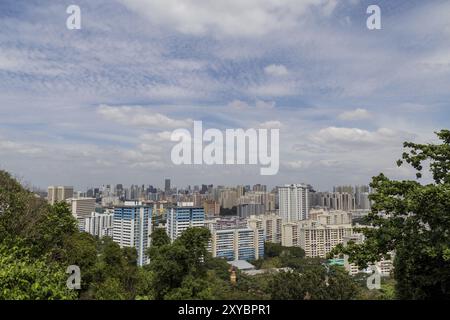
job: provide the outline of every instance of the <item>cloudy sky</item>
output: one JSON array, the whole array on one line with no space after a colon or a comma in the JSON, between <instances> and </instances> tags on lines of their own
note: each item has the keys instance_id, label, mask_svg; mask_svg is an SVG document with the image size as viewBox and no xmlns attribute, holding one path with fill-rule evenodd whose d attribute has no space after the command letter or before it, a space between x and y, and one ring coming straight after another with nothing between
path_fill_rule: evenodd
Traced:
<instances>
[{"instance_id":1,"label":"cloudy sky","mask_svg":"<svg viewBox=\"0 0 450 320\"><path fill-rule=\"evenodd\" d=\"M175 185L265 183L271 185L306 182L324 190L334 185L367 183L372 176L381 172L398 179L413 178L413 173L406 168L397 169L395 162L401 154L403 140L426 142L433 141L433 131L448 127L450 122L450 1L382 0L210 0L72 0L68 1L0 0L0 167L40 187L55 184L73 185L80 189L110 183L162 185L164 177L170 177ZM193 120L202 120L205 128L280 128L280 170L276 176L259 176L259 166L174 166L170 160L170 133L177 128L191 128ZM366 9L371 4L380 5L382 15L382 31L366 29ZM81 7L82 30L66 29L66 8L73 3Z\"/></svg>"}]
</instances>

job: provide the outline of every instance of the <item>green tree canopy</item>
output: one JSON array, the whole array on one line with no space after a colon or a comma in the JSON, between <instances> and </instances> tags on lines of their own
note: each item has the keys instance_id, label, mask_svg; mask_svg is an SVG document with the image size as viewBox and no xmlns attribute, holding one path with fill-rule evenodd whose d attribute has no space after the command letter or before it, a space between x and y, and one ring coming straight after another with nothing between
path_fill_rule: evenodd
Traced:
<instances>
[{"instance_id":1,"label":"green tree canopy","mask_svg":"<svg viewBox=\"0 0 450 320\"><path fill-rule=\"evenodd\" d=\"M442 143L434 144L419 144L408 142L404 143L405 151L398 163L399 167L407 163L417 170L417 179L422 178L424 166L428 165L433 182L428 184L422 184L414 180L400 181L390 180L383 173L373 178L371 186L375 192L369 197L373 202L372 210L367 219L373 227L361 229L367 238L363 244L350 243L346 248L340 246L334 251L350 255L350 261L362 266L378 261L389 252L395 252L394 267L394 275L396 282L396 294L399 299L450 299L450 130L442 130L436 134Z\"/></svg>"}]
</instances>

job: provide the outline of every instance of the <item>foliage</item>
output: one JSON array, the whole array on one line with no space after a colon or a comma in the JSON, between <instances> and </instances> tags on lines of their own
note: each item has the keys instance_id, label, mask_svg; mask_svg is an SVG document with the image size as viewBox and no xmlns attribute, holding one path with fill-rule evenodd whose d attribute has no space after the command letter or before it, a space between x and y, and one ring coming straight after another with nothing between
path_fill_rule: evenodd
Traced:
<instances>
[{"instance_id":1,"label":"foliage","mask_svg":"<svg viewBox=\"0 0 450 320\"><path fill-rule=\"evenodd\" d=\"M296 271L292 271L275 273L269 283L269 290L272 299L279 300L347 300L356 298L358 291L358 285L342 268L332 266L328 272L324 266L317 266L302 273Z\"/></svg>"},{"instance_id":2,"label":"foliage","mask_svg":"<svg viewBox=\"0 0 450 320\"><path fill-rule=\"evenodd\" d=\"M0 300L32 300L75 299L78 295L66 287L67 276L64 269L59 264L48 264L45 257L34 259L30 257L28 250L22 249L19 246L9 247L0 244Z\"/></svg>"},{"instance_id":3,"label":"foliage","mask_svg":"<svg viewBox=\"0 0 450 320\"><path fill-rule=\"evenodd\" d=\"M423 185L416 181L399 181L391 180L382 174L373 178L371 186L376 192L370 197L373 202L372 210L368 217L369 222L374 228L364 228L360 230L366 235L366 241L362 244L351 243L345 248L340 246L332 253L344 253L349 255L351 261L362 267L379 260L389 252L395 251L394 272L396 283L396 296L400 299L450 299L450 261L449 257L450 245L450 130L442 130L436 134L442 143L438 144L418 144L407 142L403 143L406 149L397 165L402 166L405 162L416 169L418 180L422 177L424 165L428 164L433 183Z\"/></svg>"}]
</instances>

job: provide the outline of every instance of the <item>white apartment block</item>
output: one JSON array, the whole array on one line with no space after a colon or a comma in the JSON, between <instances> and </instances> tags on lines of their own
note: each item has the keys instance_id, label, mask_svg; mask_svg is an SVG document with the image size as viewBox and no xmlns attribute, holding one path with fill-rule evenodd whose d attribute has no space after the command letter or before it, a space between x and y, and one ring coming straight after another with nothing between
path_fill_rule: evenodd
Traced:
<instances>
[{"instance_id":1,"label":"white apartment block","mask_svg":"<svg viewBox=\"0 0 450 320\"><path fill-rule=\"evenodd\" d=\"M233 228L229 229L219 229L213 230L210 243L210 250L214 258L215 257L224 258L230 261L237 260L256 260L264 257L264 239L265 237L263 229L241 228Z\"/></svg>"},{"instance_id":2,"label":"white apartment block","mask_svg":"<svg viewBox=\"0 0 450 320\"><path fill-rule=\"evenodd\" d=\"M114 208L113 223L113 241L117 243L122 247L135 247L138 255L138 265L141 266L148 263L149 259L146 253L147 248L150 246L150 238L152 227L152 209L148 206L144 206L139 202L129 201L131 202L125 202L124 206Z\"/></svg>"},{"instance_id":3,"label":"white apartment block","mask_svg":"<svg viewBox=\"0 0 450 320\"><path fill-rule=\"evenodd\" d=\"M170 209L167 216L166 231L168 235L172 241L179 237L187 228L194 227L205 227L205 213L203 207L194 207L192 202L185 202L183 203L178 203L178 206Z\"/></svg>"},{"instance_id":4,"label":"white apartment block","mask_svg":"<svg viewBox=\"0 0 450 320\"><path fill-rule=\"evenodd\" d=\"M303 184L292 184L290 185L286 185L278 188L279 206L279 214L282 218L284 222L295 222L300 220L304 220L308 219L309 213L309 191L307 186Z\"/></svg>"},{"instance_id":5,"label":"white apartment block","mask_svg":"<svg viewBox=\"0 0 450 320\"><path fill-rule=\"evenodd\" d=\"M326 255L338 244L343 243L345 237L351 235L353 230L351 223L351 215L343 211L332 211L319 214L313 219L284 224L282 230L282 246L300 246L305 252L306 257L317 257L326 258Z\"/></svg>"},{"instance_id":6,"label":"white apartment block","mask_svg":"<svg viewBox=\"0 0 450 320\"><path fill-rule=\"evenodd\" d=\"M106 236L113 237L113 212L114 211L110 210L103 213L92 212L90 216L84 219L84 231L100 238Z\"/></svg>"},{"instance_id":7,"label":"white apartment block","mask_svg":"<svg viewBox=\"0 0 450 320\"><path fill-rule=\"evenodd\" d=\"M250 228L257 229L263 229L266 237L265 241L273 243L281 243L282 239L282 225L283 225L281 217L275 214L265 214L263 215L255 216L251 216L248 220L248 224Z\"/></svg>"},{"instance_id":8,"label":"white apartment block","mask_svg":"<svg viewBox=\"0 0 450 320\"><path fill-rule=\"evenodd\" d=\"M299 229L299 223L297 222L291 222L287 223L283 223L282 228L282 240L281 245L287 247L300 246Z\"/></svg>"}]
</instances>

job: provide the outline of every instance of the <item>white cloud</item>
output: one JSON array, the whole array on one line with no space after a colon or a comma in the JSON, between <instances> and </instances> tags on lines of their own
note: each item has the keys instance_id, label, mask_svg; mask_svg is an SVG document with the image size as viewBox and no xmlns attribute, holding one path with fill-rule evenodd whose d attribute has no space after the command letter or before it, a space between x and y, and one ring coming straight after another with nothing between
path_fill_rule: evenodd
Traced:
<instances>
[{"instance_id":1,"label":"white cloud","mask_svg":"<svg viewBox=\"0 0 450 320\"><path fill-rule=\"evenodd\" d=\"M5 153L11 153L9 152L16 153L29 155L33 155L38 154L42 152L42 149L38 147L24 143L20 143L8 140L2 140L0 136L0 154Z\"/></svg>"},{"instance_id":2,"label":"white cloud","mask_svg":"<svg viewBox=\"0 0 450 320\"><path fill-rule=\"evenodd\" d=\"M219 34L235 36L261 36L273 31L288 28L292 28L298 25L298 18L304 16L311 6L319 7L325 15L329 15L334 9L336 0L304 0L300 1L294 0L277 1L271 0L216 0L212 1L190 0L121 0L128 8L146 17L153 23L160 24L173 28L182 33L200 35L212 32Z\"/></svg>"},{"instance_id":3,"label":"white cloud","mask_svg":"<svg viewBox=\"0 0 450 320\"><path fill-rule=\"evenodd\" d=\"M347 111L342 113L337 117L341 120L346 120L350 121L357 120L362 120L370 118L371 116L370 112L365 109L358 108L358 109L353 110L351 111Z\"/></svg>"},{"instance_id":4,"label":"white cloud","mask_svg":"<svg viewBox=\"0 0 450 320\"><path fill-rule=\"evenodd\" d=\"M160 113L156 113L140 106L124 106L116 107L114 106L100 105L97 110L98 113L106 119L127 125L146 126L153 128L171 128L190 127L192 123L193 119L178 120L170 118L167 116Z\"/></svg>"},{"instance_id":5,"label":"white cloud","mask_svg":"<svg viewBox=\"0 0 450 320\"><path fill-rule=\"evenodd\" d=\"M283 65L278 65L273 64L269 65L264 68L264 72L268 75L275 76L284 76L288 74L288 72L287 68Z\"/></svg>"},{"instance_id":6,"label":"white cloud","mask_svg":"<svg viewBox=\"0 0 450 320\"><path fill-rule=\"evenodd\" d=\"M371 131L355 128L331 127L326 128L322 129L316 134L312 138L313 141L326 144L327 143L333 144L334 143L341 144L339 143L348 144L374 144L385 143L391 141L397 141L399 136L398 132L391 129L381 128L376 131Z\"/></svg>"}]
</instances>

